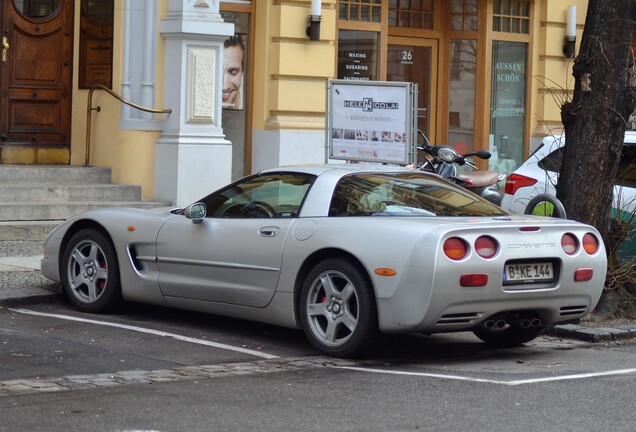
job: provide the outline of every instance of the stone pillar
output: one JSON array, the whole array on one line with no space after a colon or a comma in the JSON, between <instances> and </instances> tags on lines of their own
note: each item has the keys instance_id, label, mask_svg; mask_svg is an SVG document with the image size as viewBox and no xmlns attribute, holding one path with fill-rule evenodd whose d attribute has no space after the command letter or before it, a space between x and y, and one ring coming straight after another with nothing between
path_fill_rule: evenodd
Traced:
<instances>
[{"instance_id":1,"label":"stone pillar","mask_svg":"<svg viewBox=\"0 0 636 432\"><path fill-rule=\"evenodd\" d=\"M160 22L160 31L164 39L164 65L163 106L170 107L173 111L165 120L163 131L156 143L155 166L155 199L170 201L179 206L184 206L202 197L231 180L232 153L231 142L226 140L221 126L223 61L223 41L234 33L234 25L223 21L219 13L219 0L170 0L166 17Z\"/></svg>"}]
</instances>

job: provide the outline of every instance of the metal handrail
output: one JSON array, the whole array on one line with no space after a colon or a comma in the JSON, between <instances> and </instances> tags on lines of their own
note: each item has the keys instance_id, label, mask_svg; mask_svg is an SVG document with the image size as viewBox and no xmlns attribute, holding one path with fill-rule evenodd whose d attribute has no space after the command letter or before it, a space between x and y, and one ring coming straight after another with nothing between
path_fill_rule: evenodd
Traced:
<instances>
[{"instance_id":1,"label":"metal handrail","mask_svg":"<svg viewBox=\"0 0 636 432\"><path fill-rule=\"evenodd\" d=\"M99 106L92 108L92 98L94 90L100 89L105 91L123 103L139 110L152 113L171 113L172 109L168 108L164 109L147 108L130 101L124 98L109 88L101 84L96 84L90 88L88 95L87 114L86 139L85 166L90 166L91 128L91 123L92 111L101 112L101 107Z\"/></svg>"}]
</instances>

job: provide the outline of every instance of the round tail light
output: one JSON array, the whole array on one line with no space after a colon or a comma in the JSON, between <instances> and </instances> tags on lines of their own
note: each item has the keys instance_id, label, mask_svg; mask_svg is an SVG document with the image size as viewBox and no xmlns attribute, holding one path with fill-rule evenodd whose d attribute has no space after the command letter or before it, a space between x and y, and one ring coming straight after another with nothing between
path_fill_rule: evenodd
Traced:
<instances>
[{"instance_id":1,"label":"round tail light","mask_svg":"<svg viewBox=\"0 0 636 432\"><path fill-rule=\"evenodd\" d=\"M454 237L450 238L444 242L443 247L444 252L447 257L453 260L461 260L467 255L468 251L468 247L465 241L459 238Z\"/></svg>"},{"instance_id":2,"label":"round tail light","mask_svg":"<svg viewBox=\"0 0 636 432\"><path fill-rule=\"evenodd\" d=\"M577 239L572 233L567 233L562 236L561 245L565 253L569 255L573 255L577 252L578 248L578 243Z\"/></svg>"},{"instance_id":3,"label":"round tail light","mask_svg":"<svg viewBox=\"0 0 636 432\"><path fill-rule=\"evenodd\" d=\"M592 233L588 233L584 235L582 243L583 244L583 248L589 255L593 255L594 254L598 251L599 247L599 242L595 235L591 234Z\"/></svg>"},{"instance_id":4,"label":"round tail light","mask_svg":"<svg viewBox=\"0 0 636 432\"><path fill-rule=\"evenodd\" d=\"M497 242L493 238L489 236L480 236L475 242L475 250L477 254L483 258L487 259L491 258L497 254L498 248Z\"/></svg>"}]
</instances>

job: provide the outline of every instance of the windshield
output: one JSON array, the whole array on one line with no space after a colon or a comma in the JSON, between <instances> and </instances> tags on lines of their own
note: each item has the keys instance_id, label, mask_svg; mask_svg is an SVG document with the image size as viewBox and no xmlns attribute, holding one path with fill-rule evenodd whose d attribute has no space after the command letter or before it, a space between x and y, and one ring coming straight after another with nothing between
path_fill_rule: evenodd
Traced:
<instances>
[{"instance_id":1,"label":"windshield","mask_svg":"<svg viewBox=\"0 0 636 432\"><path fill-rule=\"evenodd\" d=\"M418 172L406 173L357 173L342 178L336 187L332 198L329 215L334 216L440 216L498 216L506 214L501 208L468 191L440 178Z\"/></svg>"}]
</instances>

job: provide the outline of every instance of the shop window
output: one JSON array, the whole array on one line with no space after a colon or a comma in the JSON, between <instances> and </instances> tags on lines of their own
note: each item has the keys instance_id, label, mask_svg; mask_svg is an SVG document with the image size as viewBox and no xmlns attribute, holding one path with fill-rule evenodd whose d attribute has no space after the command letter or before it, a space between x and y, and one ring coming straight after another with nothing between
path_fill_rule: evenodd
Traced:
<instances>
[{"instance_id":1,"label":"shop window","mask_svg":"<svg viewBox=\"0 0 636 432\"><path fill-rule=\"evenodd\" d=\"M433 29L434 17L434 0L389 0L389 19L388 26L422 29Z\"/></svg>"},{"instance_id":2,"label":"shop window","mask_svg":"<svg viewBox=\"0 0 636 432\"><path fill-rule=\"evenodd\" d=\"M342 20L379 23L381 19L382 0L339 0L339 18Z\"/></svg>"},{"instance_id":3,"label":"shop window","mask_svg":"<svg viewBox=\"0 0 636 432\"><path fill-rule=\"evenodd\" d=\"M522 34L529 34L530 28L530 10L531 4L530 0L493 0L493 30L499 32Z\"/></svg>"},{"instance_id":4,"label":"shop window","mask_svg":"<svg viewBox=\"0 0 636 432\"><path fill-rule=\"evenodd\" d=\"M451 31L477 31L478 27L478 11L477 0L452 0L451 11Z\"/></svg>"},{"instance_id":5,"label":"shop window","mask_svg":"<svg viewBox=\"0 0 636 432\"><path fill-rule=\"evenodd\" d=\"M378 79L378 45L379 33L367 31L347 30L340 30L338 44L338 79L361 80L365 81Z\"/></svg>"},{"instance_id":6,"label":"shop window","mask_svg":"<svg viewBox=\"0 0 636 432\"><path fill-rule=\"evenodd\" d=\"M490 148L493 157L489 160L490 168L503 174L511 172L523 162L523 152L525 136L525 127L526 85L527 67L526 63L528 47L526 43L502 41L493 41L492 70Z\"/></svg>"},{"instance_id":7,"label":"shop window","mask_svg":"<svg viewBox=\"0 0 636 432\"><path fill-rule=\"evenodd\" d=\"M249 105L250 63L251 40L250 35L250 14L246 12L222 11L221 15L224 21L233 23L235 34L224 41L224 60L222 90L222 127L227 139L232 142L232 181L242 177L246 174L246 166L248 157Z\"/></svg>"}]
</instances>

